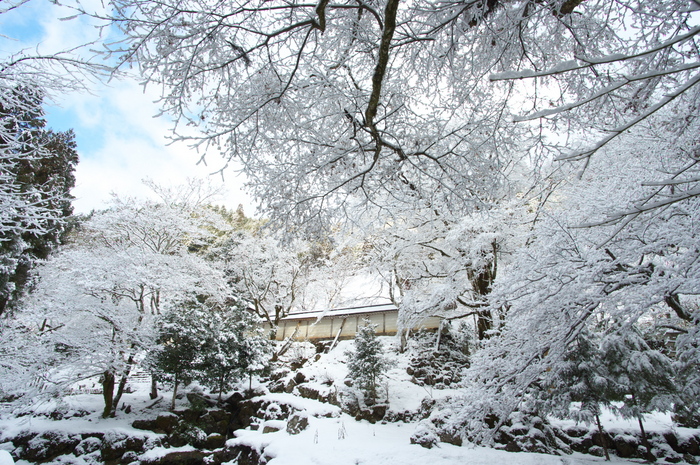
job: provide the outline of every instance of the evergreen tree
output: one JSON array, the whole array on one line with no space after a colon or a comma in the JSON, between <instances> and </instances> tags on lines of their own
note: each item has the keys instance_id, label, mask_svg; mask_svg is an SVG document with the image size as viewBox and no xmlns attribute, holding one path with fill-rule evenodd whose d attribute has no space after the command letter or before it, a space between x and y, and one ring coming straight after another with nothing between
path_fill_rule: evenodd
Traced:
<instances>
[{"instance_id":1,"label":"evergreen tree","mask_svg":"<svg viewBox=\"0 0 700 465\"><path fill-rule=\"evenodd\" d=\"M387 367L387 363L383 353L383 348L381 342L377 339L375 331L375 325L372 325L369 320L365 320L363 326L359 327L354 342L355 350L345 354L349 357L348 364L349 378L353 380L355 386L361 391L365 398L365 403L374 403L378 397L378 385Z\"/></svg>"},{"instance_id":2,"label":"evergreen tree","mask_svg":"<svg viewBox=\"0 0 700 465\"><path fill-rule=\"evenodd\" d=\"M700 358L700 332L697 323L685 333L680 335L676 341L677 361L676 381L678 385L678 395L674 407L674 420L679 426L694 428L700 427L700 363L697 362Z\"/></svg>"},{"instance_id":3,"label":"evergreen tree","mask_svg":"<svg viewBox=\"0 0 700 465\"><path fill-rule=\"evenodd\" d=\"M543 393L546 398L544 405L559 418L570 418L578 422L589 424L595 422L601 438L604 432L600 419L601 407L612 408L612 402L622 398L621 392L615 390L617 386L604 376L605 369L602 363L602 354L599 347L599 340L594 333L584 330L572 343L566 356L563 366L554 380ZM606 440L602 441L606 460L610 460Z\"/></svg>"},{"instance_id":4,"label":"evergreen tree","mask_svg":"<svg viewBox=\"0 0 700 465\"><path fill-rule=\"evenodd\" d=\"M151 365L154 377L160 382L167 381L173 383L173 391L171 405L171 410L174 410L178 388L180 384L187 385L193 381L197 374L197 366L201 359L201 341L205 339L202 322L206 315L197 303L189 303L180 308L172 309L162 316L156 326L158 347L150 354L147 364Z\"/></svg>"},{"instance_id":5,"label":"evergreen tree","mask_svg":"<svg viewBox=\"0 0 700 465\"><path fill-rule=\"evenodd\" d=\"M78 159L73 131L59 132L47 130L41 105L43 97L40 91L25 86L10 90L12 97L0 100L0 167L2 187L0 203L2 207L2 227L0 231L0 316L4 313L21 294L26 287L31 269L36 260L47 258L52 249L58 244L66 228L66 220L72 213L70 190L75 184L74 170Z\"/></svg>"},{"instance_id":6,"label":"evergreen tree","mask_svg":"<svg viewBox=\"0 0 700 465\"><path fill-rule=\"evenodd\" d=\"M218 392L220 401L223 392L231 389L236 382L255 371L259 371L266 363L271 353L271 343L263 334L262 329L254 315L246 309L243 302L235 302L228 306L217 306L211 309L206 319L200 322L203 327L205 338L200 342L201 360L197 364L197 380L205 386Z\"/></svg>"},{"instance_id":7,"label":"evergreen tree","mask_svg":"<svg viewBox=\"0 0 700 465\"><path fill-rule=\"evenodd\" d=\"M677 390L673 378L672 361L657 350L651 350L634 326L625 326L605 337L601 342L602 360L607 372L607 377L616 385L614 389L623 394L620 399L623 405L618 409L618 413L627 418L636 418L639 424L643 443L647 449L647 460L655 460L643 424L643 414L653 411L659 411L664 412L670 410Z\"/></svg>"}]
</instances>

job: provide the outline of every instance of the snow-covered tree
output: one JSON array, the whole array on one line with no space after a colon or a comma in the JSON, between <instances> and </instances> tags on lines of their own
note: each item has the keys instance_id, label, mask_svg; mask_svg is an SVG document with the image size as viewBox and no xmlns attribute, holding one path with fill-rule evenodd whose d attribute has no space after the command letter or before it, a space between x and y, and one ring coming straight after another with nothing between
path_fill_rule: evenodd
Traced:
<instances>
[{"instance_id":1,"label":"snow-covered tree","mask_svg":"<svg viewBox=\"0 0 700 465\"><path fill-rule=\"evenodd\" d=\"M45 128L42 106L42 91L35 87L20 87L3 90L0 86L0 92L9 94L0 96L0 316L15 302L22 293L29 278L29 273L35 261L46 258L51 250L58 244L60 236L65 230L67 218L72 212L70 191L75 182L73 171L78 160L73 132L56 133Z\"/></svg>"},{"instance_id":2,"label":"snow-covered tree","mask_svg":"<svg viewBox=\"0 0 700 465\"><path fill-rule=\"evenodd\" d=\"M600 417L602 407L611 408L614 401L620 400L623 396L622 392L611 379L607 378L598 335L585 330L579 334L574 342L570 345L569 350L564 359L564 363L555 379L549 384L541 386L541 394L548 409L560 418L570 418L577 422L594 423L602 437L604 433ZM603 440L603 447L606 459L610 461L607 443Z\"/></svg>"},{"instance_id":3,"label":"snow-covered tree","mask_svg":"<svg viewBox=\"0 0 700 465\"><path fill-rule=\"evenodd\" d=\"M665 412L671 410L677 389L675 384L671 360L658 351L650 349L635 328L623 326L605 337L601 343L601 356L609 379L615 386L615 390L623 394L619 399L623 404L617 411L624 417L637 419L640 429L643 443L647 449L647 457L655 460L643 423L643 414L655 411Z\"/></svg>"},{"instance_id":4,"label":"snow-covered tree","mask_svg":"<svg viewBox=\"0 0 700 465\"><path fill-rule=\"evenodd\" d=\"M72 132L54 132L45 128L42 105L50 102L61 93L86 89L92 81L109 73L109 67L84 53L88 47L72 46L65 50L47 50L54 46L17 48L23 42L6 30L0 38L0 159L0 317L16 302L29 278L29 271L37 259L44 259L56 244L66 225L66 219L72 212L69 191L74 185L73 171L77 162L76 146ZM3 18L14 10L24 8L25 1L7 2L0 7L0 14Z\"/></svg>"},{"instance_id":5,"label":"snow-covered tree","mask_svg":"<svg viewBox=\"0 0 700 465\"><path fill-rule=\"evenodd\" d=\"M261 372L267 364L271 355L272 344L264 334L259 320L245 308L245 302L239 301L229 301L223 306L217 306L210 309L208 317L200 320L205 338L201 343L201 359L197 365L197 378L200 383L218 393L219 401L224 392L231 389L237 381L256 372Z\"/></svg>"},{"instance_id":6,"label":"snow-covered tree","mask_svg":"<svg viewBox=\"0 0 700 465\"><path fill-rule=\"evenodd\" d=\"M300 305L300 299L305 281L304 268L302 257L305 246L299 242L294 245L283 245L273 237L241 231L234 231L216 243L210 252L212 259L222 262L226 274L232 288L250 302L255 313L266 321L273 327L296 306Z\"/></svg>"},{"instance_id":7,"label":"snow-covered tree","mask_svg":"<svg viewBox=\"0 0 700 465\"><path fill-rule=\"evenodd\" d=\"M621 2L561 0L547 2L498 0L454 3L383 1L371 4L351 2L302 4L292 3L272 8L266 3L180 1L115 0L115 19L126 35L123 47L113 50L126 63L139 62L147 81L163 87L162 108L175 116L180 128L188 123L202 129L193 143L220 148L226 161L241 162L255 195L276 213L274 219L302 222L345 213L348 205L449 205L456 213L484 207L493 188L504 181L503 172L521 153L531 155L534 167L556 155L562 160L586 159L601 147L684 96L693 101L697 94L693 3L686 0ZM682 178L691 182L678 187L677 170L661 184L677 186L676 194L662 202L673 202L697 195L692 176ZM511 113L535 123L512 125ZM504 84L495 87L486 77Z\"/></svg>"},{"instance_id":8,"label":"snow-covered tree","mask_svg":"<svg viewBox=\"0 0 700 465\"><path fill-rule=\"evenodd\" d=\"M348 369L348 376L353 382L355 387L363 394L365 403L370 405L376 402L380 394L380 384L385 372L387 368L387 363L382 344L376 337L375 328L369 321L365 321L363 325L359 327L354 340L354 350L347 352L346 355L348 359L347 365Z\"/></svg>"},{"instance_id":9,"label":"snow-covered tree","mask_svg":"<svg viewBox=\"0 0 700 465\"><path fill-rule=\"evenodd\" d=\"M649 209L614 223L600 224L622 207L632 209L661 195L656 181L686 164L695 145L689 133L682 137L669 137L676 130L665 122L676 118L665 111L603 148L608 158L593 158L580 179L563 172L559 174L559 188L546 203L537 206L537 218L526 248L522 248L503 272L491 295L491 305L509 309L500 336L472 358L472 384L454 420L463 427L485 432L482 420L492 413L502 420L527 399L529 388L537 384L548 385L565 365L565 356L585 328L599 324L623 324L632 327L647 318L654 318L659 307L666 307L695 331L698 313L687 302L700 292L697 241L698 199L694 197ZM688 103L682 99L677 104L683 106Z\"/></svg>"},{"instance_id":10,"label":"snow-covered tree","mask_svg":"<svg viewBox=\"0 0 700 465\"><path fill-rule=\"evenodd\" d=\"M171 309L161 316L156 322L155 334L156 338L156 346L152 348L147 356L146 362L157 381L172 381L173 389L171 404L171 410L174 410L178 389L181 384L188 386L196 377L197 362L201 359L201 345L205 337L201 329L201 322L210 316L201 311L197 303L186 302L181 305Z\"/></svg>"},{"instance_id":11,"label":"snow-covered tree","mask_svg":"<svg viewBox=\"0 0 700 465\"><path fill-rule=\"evenodd\" d=\"M223 303L229 294L224 275L213 264L188 251L190 246L202 242L210 235L211 218L178 203L169 204L116 198L111 208L94 214L80 224L69 244L39 268L36 287L20 319L35 322L49 321L49 330L43 333L49 347L61 345L68 360L63 365L58 378L37 367L47 382L66 387L80 377L89 377L101 372L106 404L104 416L114 413L125 387L127 378L139 354L151 347L155 339L153 324L156 317L181 302L184 296L197 293Z\"/></svg>"}]
</instances>

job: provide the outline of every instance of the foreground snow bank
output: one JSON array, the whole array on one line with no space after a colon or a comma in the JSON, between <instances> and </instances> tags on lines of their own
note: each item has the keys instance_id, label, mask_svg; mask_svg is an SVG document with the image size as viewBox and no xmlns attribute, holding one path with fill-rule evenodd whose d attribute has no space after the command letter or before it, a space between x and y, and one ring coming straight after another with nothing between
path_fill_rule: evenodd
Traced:
<instances>
[{"instance_id":1,"label":"foreground snow bank","mask_svg":"<svg viewBox=\"0 0 700 465\"><path fill-rule=\"evenodd\" d=\"M460 447L444 443L432 449L426 449L418 445L410 444L410 437L415 429L415 425L402 423L384 424L372 424L365 421L357 422L350 416L344 414L337 418L309 418L309 427L297 435L290 435L284 431L264 434L259 431L247 430L237 430L236 438L228 441L227 445L245 445L258 451L269 460L267 465L397 465L451 465L462 463L472 465L492 465L496 464L523 465L583 465L601 463L604 459L578 454L564 457L530 453L513 453L481 447ZM633 462L614 458L610 464L628 464Z\"/></svg>"}]
</instances>

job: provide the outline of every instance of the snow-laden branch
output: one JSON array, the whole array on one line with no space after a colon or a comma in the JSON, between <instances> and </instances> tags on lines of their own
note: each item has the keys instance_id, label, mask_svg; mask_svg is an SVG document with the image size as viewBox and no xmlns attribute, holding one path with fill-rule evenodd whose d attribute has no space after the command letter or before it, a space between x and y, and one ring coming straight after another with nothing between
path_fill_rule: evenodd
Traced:
<instances>
[{"instance_id":1,"label":"snow-laden branch","mask_svg":"<svg viewBox=\"0 0 700 465\"><path fill-rule=\"evenodd\" d=\"M553 116L582 106L592 102L625 86L634 82L641 81L700 68L700 62L693 62L675 68L670 70L662 70L631 76L623 76L623 78L603 88L589 97L579 101L554 108L540 111L526 115L513 117L513 122L520 122Z\"/></svg>"},{"instance_id":2,"label":"snow-laden branch","mask_svg":"<svg viewBox=\"0 0 700 465\"><path fill-rule=\"evenodd\" d=\"M566 160L580 160L591 156L621 134L645 120L687 91L689 89L700 82L700 74L697 74L674 91L665 95L662 99L641 114L622 125L608 130L611 134L597 142L593 147L587 150L576 152L556 158L557 161Z\"/></svg>"},{"instance_id":3,"label":"snow-laden branch","mask_svg":"<svg viewBox=\"0 0 700 465\"><path fill-rule=\"evenodd\" d=\"M493 81L516 80L550 76L593 67L597 65L626 61L656 53L677 44L692 38L700 32L700 26L696 26L686 33L673 38L656 46L635 54L613 54L602 57L578 57L574 60L561 62L549 69L542 71L537 71L529 69L518 71L511 71L500 73L490 74L489 79Z\"/></svg>"}]
</instances>

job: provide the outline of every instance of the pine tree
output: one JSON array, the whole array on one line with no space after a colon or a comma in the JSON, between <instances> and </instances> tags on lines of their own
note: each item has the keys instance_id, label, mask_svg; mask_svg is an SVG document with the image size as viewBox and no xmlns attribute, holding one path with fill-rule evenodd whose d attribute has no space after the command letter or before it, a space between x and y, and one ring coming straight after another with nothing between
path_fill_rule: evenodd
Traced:
<instances>
[{"instance_id":1,"label":"pine tree","mask_svg":"<svg viewBox=\"0 0 700 465\"><path fill-rule=\"evenodd\" d=\"M348 364L349 376L365 397L365 402L372 404L377 400L379 383L387 367L387 363L383 353L383 348L381 342L377 339L375 331L375 325L372 325L369 320L365 320L363 326L359 327L354 342L355 350L345 354L349 357Z\"/></svg>"},{"instance_id":2,"label":"pine tree","mask_svg":"<svg viewBox=\"0 0 700 465\"><path fill-rule=\"evenodd\" d=\"M45 128L46 124L41 106L43 97L39 90L22 87L11 90L12 97L0 103L0 181L2 185L0 196L2 227L0 231L0 316L15 302L24 290L29 279L29 274L36 260L45 259L59 242L66 228L66 220L72 213L70 190L75 184L74 170L78 162L74 132L70 130L65 132L54 132Z\"/></svg>"},{"instance_id":3,"label":"pine tree","mask_svg":"<svg viewBox=\"0 0 700 465\"><path fill-rule=\"evenodd\" d=\"M218 392L220 401L223 392L231 389L236 382L255 371L259 371L267 362L271 353L271 343L262 333L262 329L253 314L246 309L243 302L235 302L228 306L218 306L211 309L206 320L202 321L205 339L200 344L202 359L197 365L197 380L205 386Z\"/></svg>"},{"instance_id":4,"label":"pine tree","mask_svg":"<svg viewBox=\"0 0 700 465\"><path fill-rule=\"evenodd\" d=\"M583 330L570 346L563 365L556 377L544 392L546 399L544 405L559 418L570 418L578 422L589 424L595 422L600 436L604 438L604 432L600 419L601 407L612 407L612 402L621 399L622 394L615 390L616 385L604 376L605 369L602 363L602 354L599 347L599 340L593 332ZM602 442L606 460L610 460L606 442L603 438Z\"/></svg>"},{"instance_id":5,"label":"pine tree","mask_svg":"<svg viewBox=\"0 0 700 465\"><path fill-rule=\"evenodd\" d=\"M171 309L157 322L157 340L158 348L149 355L148 364L153 368L153 375L159 382L168 381L173 383L173 391L171 405L171 410L174 410L178 388L180 384L187 385L193 381L197 375L198 363L201 359L200 346L204 338L202 321L206 316L197 303L189 303L180 308Z\"/></svg>"},{"instance_id":6,"label":"pine tree","mask_svg":"<svg viewBox=\"0 0 700 465\"><path fill-rule=\"evenodd\" d=\"M686 333L679 336L676 342L677 362L676 380L679 389L678 396L674 405L674 421L680 426L692 428L700 428L700 362L700 349L698 323Z\"/></svg>"},{"instance_id":7,"label":"pine tree","mask_svg":"<svg viewBox=\"0 0 700 465\"><path fill-rule=\"evenodd\" d=\"M650 349L635 327L631 326L624 326L617 331L607 335L601 343L602 359L607 371L607 377L616 384L615 389L624 394L620 399L622 403L622 407L618 409L618 413L627 418L634 418L638 420L643 443L647 449L647 460L655 460L643 424L643 414L654 410L663 412L670 410L677 389L674 383L672 364L671 360L658 351Z\"/></svg>"}]
</instances>

